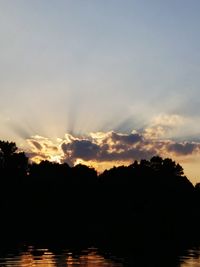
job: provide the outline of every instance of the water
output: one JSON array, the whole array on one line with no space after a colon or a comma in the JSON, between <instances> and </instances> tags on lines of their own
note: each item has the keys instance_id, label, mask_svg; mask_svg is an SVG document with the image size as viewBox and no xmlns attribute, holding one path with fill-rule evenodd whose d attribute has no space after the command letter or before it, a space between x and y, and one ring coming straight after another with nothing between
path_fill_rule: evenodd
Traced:
<instances>
[{"instance_id":1,"label":"water","mask_svg":"<svg viewBox=\"0 0 200 267\"><path fill-rule=\"evenodd\" d=\"M180 264L181 262L180 266L183 267L200 267L200 248L195 248L197 249L189 249L186 254L186 255L181 256L180 259Z\"/></svg>"},{"instance_id":2,"label":"water","mask_svg":"<svg viewBox=\"0 0 200 267\"><path fill-rule=\"evenodd\" d=\"M58 253L53 252L48 249L42 248L38 249L30 246L23 251L13 252L1 257L0 260L0 267L12 267L32 267L36 266L41 267L64 267L69 266L73 267L77 266L82 267L120 267L124 266L123 263L117 262L120 259L111 259L112 257L106 259L106 257L99 254L98 250L94 248L91 248L77 252L71 251L67 249L63 250Z\"/></svg>"},{"instance_id":3,"label":"water","mask_svg":"<svg viewBox=\"0 0 200 267\"><path fill-rule=\"evenodd\" d=\"M172 267L200 267L200 248L191 249L187 250L183 255L180 255L169 261L167 255L166 258L158 261L155 259L155 255L149 255L145 257L145 254L140 258L133 256L129 257L117 257L108 252L104 253L95 248L89 248L85 250L76 251L67 249L64 249L56 252L46 248L37 248L32 246L28 246L5 254L1 254L0 259L0 267L57 267L65 267L69 266L74 267L128 267L132 266L135 267L149 267L147 266L161 267L165 266ZM159 255L156 257L159 258Z\"/></svg>"}]
</instances>

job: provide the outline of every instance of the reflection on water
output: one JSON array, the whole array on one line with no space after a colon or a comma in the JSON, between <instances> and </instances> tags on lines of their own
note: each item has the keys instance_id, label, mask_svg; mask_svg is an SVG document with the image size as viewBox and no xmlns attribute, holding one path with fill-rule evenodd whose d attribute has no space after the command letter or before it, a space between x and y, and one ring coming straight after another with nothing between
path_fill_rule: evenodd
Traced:
<instances>
[{"instance_id":1,"label":"reflection on water","mask_svg":"<svg viewBox=\"0 0 200 267\"><path fill-rule=\"evenodd\" d=\"M186 255L180 257L180 262L181 262L180 266L183 267L200 267L200 248L196 249L191 249L187 251Z\"/></svg>"},{"instance_id":2,"label":"reflection on water","mask_svg":"<svg viewBox=\"0 0 200 267\"><path fill-rule=\"evenodd\" d=\"M200 249L190 249L183 254L185 255L177 256L176 260L169 262L167 256L158 264L157 260L153 257L142 258L138 261L138 258L135 262L134 256L132 254L131 260L126 258L126 259L114 257L109 253L102 255L96 248L91 248L77 252L72 251L68 250L63 250L58 253L53 252L48 249L40 249L28 246L27 248L20 251L16 251L6 255L0 257L0 266L9 267L33 267L37 266L42 267L65 267L69 266L73 267L77 266L82 267L123 267L127 266L142 267L153 266L184 267L200 267ZM159 255L156 256L159 258Z\"/></svg>"},{"instance_id":3,"label":"reflection on water","mask_svg":"<svg viewBox=\"0 0 200 267\"><path fill-rule=\"evenodd\" d=\"M8 267L12 266L12 267L16 266L21 267L31 267L35 266L44 267L64 267L68 266L73 267L77 266L82 267L120 267L124 266L123 264L110 259L107 259L99 254L96 249L93 248L82 251L79 254L73 253L67 250L62 252L58 255L52 252L47 249L35 249L32 247L28 247L27 251L19 252L18 255L10 254L5 257L0 258L0 266Z\"/></svg>"}]
</instances>

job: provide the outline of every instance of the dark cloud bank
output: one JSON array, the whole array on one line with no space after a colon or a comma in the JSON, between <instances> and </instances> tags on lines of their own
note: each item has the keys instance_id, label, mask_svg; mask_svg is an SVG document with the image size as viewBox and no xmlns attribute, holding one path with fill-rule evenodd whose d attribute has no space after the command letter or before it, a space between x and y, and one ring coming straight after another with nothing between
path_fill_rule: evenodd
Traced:
<instances>
[{"instance_id":1,"label":"dark cloud bank","mask_svg":"<svg viewBox=\"0 0 200 267\"><path fill-rule=\"evenodd\" d=\"M122 134L114 132L104 133L99 141L95 136L85 139L79 139L71 140L71 142L67 142L63 141L61 147L64 154L63 161L69 161L74 162L78 158L79 158L85 161L90 161L90 160L99 162L110 161L130 161L136 159L138 160L143 159L150 159L152 156L160 154L178 156L184 156L191 155L199 151L200 144L191 142L175 142L171 140L153 140L145 138L145 135L137 133L126 134Z\"/></svg>"}]
</instances>

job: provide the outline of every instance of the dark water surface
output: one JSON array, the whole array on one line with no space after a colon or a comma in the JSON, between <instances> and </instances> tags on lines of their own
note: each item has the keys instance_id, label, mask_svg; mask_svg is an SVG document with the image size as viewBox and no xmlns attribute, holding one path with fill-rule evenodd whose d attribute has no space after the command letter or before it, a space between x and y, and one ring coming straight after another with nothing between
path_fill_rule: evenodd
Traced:
<instances>
[{"instance_id":1,"label":"dark water surface","mask_svg":"<svg viewBox=\"0 0 200 267\"><path fill-rule=\"evenodd\" d=\"M143 251L140 256L136 255L129 255L129 257L125 256L113 256L113 254L109 252L103 252L95 248L90 248L82 250L77 251L68 249L56 250L44 248L39 248L32 246L23 246L19 249L13 249L12 251L1 253L0 260L0 266L11 267L11 266L15 267L32 267L36 266L45 267L64 267L68 266L91 267L124 267L126 266L145 267L149 266L160 267L166 266L171 267L200 267L200 248L195 248L186 250L182 255L177 255L173 257L169 256L169 258L165 252L165 258L161 258L160 255L156 255L156 251L152 254L146 253Z\"/></svg>"}]
</instances>

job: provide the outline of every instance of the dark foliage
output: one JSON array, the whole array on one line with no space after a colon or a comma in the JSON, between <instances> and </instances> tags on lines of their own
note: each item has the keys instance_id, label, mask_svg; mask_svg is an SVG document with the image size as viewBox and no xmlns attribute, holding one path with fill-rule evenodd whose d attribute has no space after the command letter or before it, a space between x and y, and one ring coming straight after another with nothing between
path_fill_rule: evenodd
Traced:
<instances>
[{"instance_id":1,"label":"dark foliage","mask_svg":"<svg viewBox=\"0 0 200 267\"><path fill-rule=\"evenodd\" d=\"M75 236L84 239L90 239L94 241L105 240L113 243L118 242L127 242L127 238L131 242L144 242L151 240L193 239L199 236L198 224L200 223L200 185L198 184L194 187L184 174L181 166L170 159L163 159L157 156L149 160L136 161L128 167L122 166L106 170L98 176L94 169L80 164L74 167L69 167L66 163L61 164L44 161L38 164L28 164L28 160L23 152L18 152L15 143L0 141L0 204L1 218L0 223L2 236L20 238L47 238L69 239Z\"/></svg>"}]
</instances>

